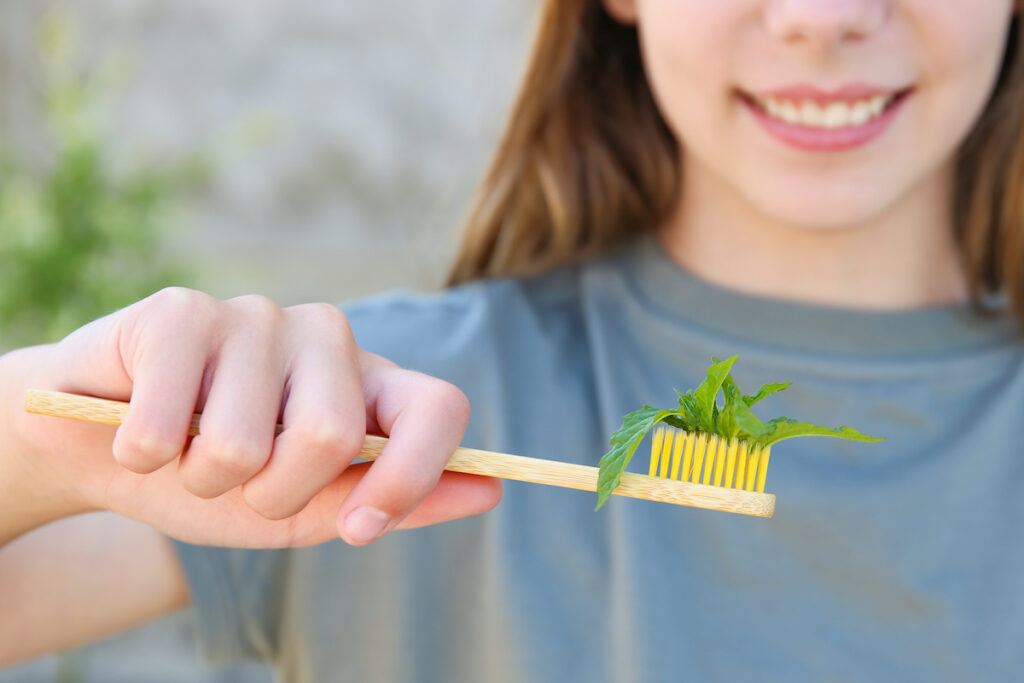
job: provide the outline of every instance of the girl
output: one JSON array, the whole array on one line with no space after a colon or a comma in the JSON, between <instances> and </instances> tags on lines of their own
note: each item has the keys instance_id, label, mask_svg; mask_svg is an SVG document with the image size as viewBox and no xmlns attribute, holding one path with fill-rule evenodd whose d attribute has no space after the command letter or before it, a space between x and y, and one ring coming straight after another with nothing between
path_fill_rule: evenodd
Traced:
<instances>
[{"instance_id":1,"label":"girl","mask_svg":"<svg viewBox=\"0 0 1024 683\"><path fill-rule=\"evenodd\" d=\"M0 579L5 587L0 646L4 662L98 637L193 602L210 659L263 658L290 681L1009 680L1024 674L1018 626L1024 616L1024 549L1013 537L1024 515L1024 469L1015 451L1023 436L1024 360L1016 318L1024 309L1024 57L1018 47L1019 22L1011 0L738 0L549 0L519 100L473 211L448 292L433 296L386 296L338 309L320 304L281 310L258 296L220 302L193 291L167 290L87 326L58 344L14 352L0 359L2 406ZM414 532L388 533L485 512L499 502L499 482L440 472L456 443L595 465L624 413L698 383L710 357L735 355L740 386L782 379L795 385L771 400L774 411L822 424L850 424L888 439L881 445L806 439L780 448L768 479L779 505L772 521L617 499L595 514L593 496L536 486L509 485L494 512ZM111 441L111 429L23 414L20 401L30 386L132 400L131 413ZM387 451L374 465L347 467L367 431L391 435ZM201 437L186 439L189 415L202 409Z\"/></svg>"}]
</instances>

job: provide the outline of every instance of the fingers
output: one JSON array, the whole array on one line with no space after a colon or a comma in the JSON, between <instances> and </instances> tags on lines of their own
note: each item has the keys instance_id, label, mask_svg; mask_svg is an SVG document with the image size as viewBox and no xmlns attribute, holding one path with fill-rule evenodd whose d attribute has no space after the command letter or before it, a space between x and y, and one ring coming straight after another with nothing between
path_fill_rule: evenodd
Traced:
<instances>
[{"instance_id":1,"label":"fingers","mask_svg":"<svg viewBox=\"0 0 1024 683\"><path fill-rule=\"evenodd\" d=\"M127 493L139 501L129 507L120 506L114 510L155 525L172 537L194 544L257 548L308 546L338 539L337 512L344 499L370 468L370 463L359 463L348 468L296 515L283 520L271 520L259 514L243 501L240 488L213 499L202 499L181 490L177 483L176 471L168 467L150 475L140 475L122 470L121 475L112 479L113 497L123 502ZM425 526L487 511L497 504L501 491L500 480L445 471L437 485L414 512L401 523L398 528Z\"/></svg>"},{"instance_id":2,"label":"fingers","mask_svg":"<svg viewBox=\"0 0 1024 683\"><path fill-rule=\"evenodd\" d=\"M451 384L421 374L386 365L367 376L367 404L373 407L376 420L389 439L381 454L345 500L338 513L339 534L350 544L361 545L372 542L393 528L414 510L438 484L442 470L461 439L469 417L469 404L464 394Z\"/></svg>"},{"instance_id":3,"label":"fingers","mask_svg":"<svg viewBox=\"0 0 1024 683\"><path fill-rule=\"evenodd\" d=\"M358 348L343 313L329 305L308 305L282 310L264 297L246 297L224 302L191 290L169 288L61 342L68 356L79 360L69 389L112 398L131 396L131 407L112 444L122 477L104 479L104 506L137 512L161 528L176 528L184 538L213 534L232 545L232 538L246 543L281 542L281 534L295 534L288 544L321 538L326 527L354 545L369 543L396 527L431 524L491 509L501 496L498 480L441 472L462 437L469 415L468 400L454 385L397 366ZM369 428L391 437L376 463L351 466ZM183 513L193 509L224 511L208 528L197 515ZM194 411L201 410L200 435L189 441L188 426ZM81 366L86 356L98 359L89 369ZM110 456L97 446L97 462ZM252 527L242 535L241 519ZM284 423L280 434L274 434L277 421ZM179 458L177 467L164 467Z\"/></svg>"},{"instance_id":4,"label":"fingers","mask_svg":"<svg viewBox=\"0 0 1024 683\"><path fill-rule=\"evenodd\" d=\"M271 456L284 382L282 352L278 332L283 326L283 314L277 306L264 297L244 297L232 300L228 324L233 333L223 341L214 363L209 391L205 399L198 434L180 460L179 471L183 487L201 498L217 497L241 485L260 471Z\"/></svg>"},{"instance_id":5,"label":"fingers","mask_svg":"<svg viewBox=\"0 0 1024 683\"><path fill-rule=\"evenodd\" d=\"M437 484L406 519L390 527L394 529L414 528L436 524L489 511L501 500L502 482L498 479L446 471L442 473ZM273 539L272 544L296 547L325 542L338 536L337 520L342 518L335 513L375 463L359 463L349 467L332 484L322 491L301 511L290 519L284 536L280 535Z\"/></svg>"},{"instance_id":6,"label":"fingers","mask_svg":"<svg viewBox=\"0 0 1024 683\"><path fill-rule=\"evenodd\" d=\"M243 486L244 499L253 509L269 519L282 519L298 512L318 493L332 483L360 452L365 436L365 409L355 345L346 317L335 307L324 304L303 306L287 311L293 322L294 333L305 340L291 361L288 375L292 379L282 418L284 430L276 439L273 455L266 467Z\"/></svg>"},{"instance_id":7,"label":"fingers","mask_svg":"<svg viewBox=\"0 0 1024 683\"><path fill-rule=\"evenodd\" d=\"M150 473L178 457L185 445L189 426L210 352L209 335L214 316L214 300L197 292L180 289L167 289L153 296L147 303L150 310L159 307L160 316L139 315L125 323L128 328L123 332L120 353L133 383L129 412L116 434L112 447L114 457L124 467L137 473ZM185 328L190 334L181 334Z\"/></svg>"},{"instance_id":8,"label":"fingers","mask_svg":"<svg viewBox=\"0 0 1024 683\"><path fill-rule=\"evenodd\" d=\"M441 476L437 485L415 509L412 513L399 524L397 528L414 528L431 525L464 517L484 513L494 508L500 501L502 494L502 479L445 471Z\"/></svg>"}]
</instances>

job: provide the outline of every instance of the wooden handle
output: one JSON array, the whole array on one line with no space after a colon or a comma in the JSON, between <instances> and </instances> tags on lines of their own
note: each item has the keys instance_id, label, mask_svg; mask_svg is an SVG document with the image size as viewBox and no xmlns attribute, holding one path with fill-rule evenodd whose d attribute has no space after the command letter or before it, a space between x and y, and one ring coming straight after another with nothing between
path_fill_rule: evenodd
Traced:
<instances>
[{"instance_id":1,"label":"wooden handle","mask_svg":"<svg viewBox=\"0 0 1024 683\"><path fill-rule=\"evenodd\" d=\"M633 473L624 472L618 487L613 491L614 495L771 518L774 511L775 495L685 482ZM452 471L596 492L599 469L595 467L459 447L454 452L445 469ZM130 404L122 402L51 391L31 390L26 393L25 408L27 412L111 425L121 425ZM369 435L359 457L370 460L378 458L387 438ZM192 417L189 433L197 436L200 414Z\"/></svg>"}]
</instances>

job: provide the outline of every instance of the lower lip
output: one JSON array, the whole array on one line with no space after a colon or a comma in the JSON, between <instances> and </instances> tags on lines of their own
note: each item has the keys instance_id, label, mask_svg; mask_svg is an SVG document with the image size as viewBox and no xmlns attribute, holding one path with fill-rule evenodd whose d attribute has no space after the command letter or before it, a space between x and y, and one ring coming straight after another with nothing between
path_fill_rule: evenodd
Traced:
<instances>
[{"instance_id":1,"label":"lower lip","mask_svg":"<svg viewBox=\"0 0 1024 683\"><path fill-rule=\"evenodd\" d=\"M889 126L910 94L905 94L900 96L879 115L863 124L831 129L820 128L788 123L770 116L745 98L740 98L767 132L777 139L793 147L807 151L839 151L851 149L865 145L881 135Z\"/></svg>"}]
</instances>

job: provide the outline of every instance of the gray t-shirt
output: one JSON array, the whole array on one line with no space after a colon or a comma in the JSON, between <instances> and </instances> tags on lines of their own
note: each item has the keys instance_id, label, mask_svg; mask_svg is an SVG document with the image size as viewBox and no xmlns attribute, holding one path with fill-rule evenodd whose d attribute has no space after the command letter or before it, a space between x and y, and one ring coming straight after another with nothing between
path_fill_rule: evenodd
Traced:
<instances>
[{"instance_id":1,"label":"gray t-shirt","mask_svg":"<svg viewBox=\"0 0 1024 683\"><path fill-rule=\"evenodd\" d=\"M652 239L645 238L609 257L533 279L484 281L432 296L392 294L347 307L360 345L404 365L450 380L467 392L474 410L464 445L595 465L624 414L642 405L674 406L675 391L696 387L712 357L740 356L733 374L744 389L772 381L792 381L794 386L758 405L763 417L782 415L833 426L846 424L888 439L879 445L815 438L789 440L775 447L765 489L777 495L776 517L768 520L615 497L597 513L593 494L507 481L503 502L489 514L425 529L397 532L366 548L351 548L338 541L305 550L257 551L178 546L199 612L204 649L214 661L259 657L272 663L287 681L792 681L1024 681L1024 544L1016 531L1024 521L1024 353L1013 321L954 308L888 314L844 311L743 296L695 280L673 264ZM640 455L630 469L646 468Z\"/></svg>"}]
</instances>

